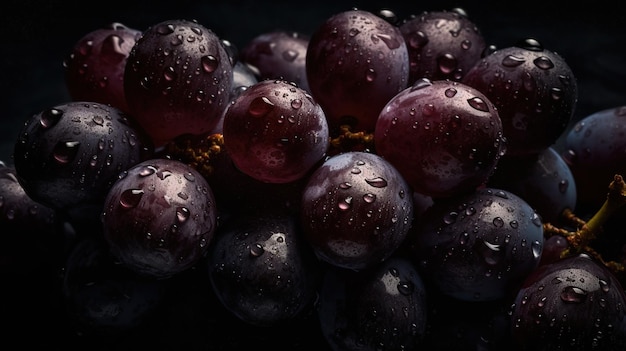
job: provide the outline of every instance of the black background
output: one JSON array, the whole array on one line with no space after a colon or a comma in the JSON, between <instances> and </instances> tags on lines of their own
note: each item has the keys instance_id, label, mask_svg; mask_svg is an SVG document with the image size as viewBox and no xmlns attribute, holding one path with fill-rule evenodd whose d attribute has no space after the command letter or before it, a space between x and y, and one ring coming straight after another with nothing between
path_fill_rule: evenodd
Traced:
<instances>
[{"instance_id":1,"label":"black background","mask_svg":"<svg viewBox=\"0 0 626 351\"><path fill-rule=\"evenodd\" d=\"M10 164L14 142L24 121L45 108L70 101L64 83L62 61L82 35L112 22L119 22L133 28L142 30L161 21L171 19L193 19L214 31L219 36L240 47L257 35L275 29L293 30L310 35L328 16L354 7L374 11L384 8L394 10L400 19L426 11L450 10L455 7L462 7L481 31L489 43L501 48L513 45L519 39L530 37L537 39L548 49L563 56L575 75L579 86L579 98L575 113L574 121L599 110L626 104L626 14L614 5L597 1L572 4L557 2L502 1L496 2L474 1L363 1L356 0L278 1L131 1L108 0L100 1L65 1L5 0L0 11L0 86L1 90L0 129L0 160Z\"/></svg>"}]
</instances>

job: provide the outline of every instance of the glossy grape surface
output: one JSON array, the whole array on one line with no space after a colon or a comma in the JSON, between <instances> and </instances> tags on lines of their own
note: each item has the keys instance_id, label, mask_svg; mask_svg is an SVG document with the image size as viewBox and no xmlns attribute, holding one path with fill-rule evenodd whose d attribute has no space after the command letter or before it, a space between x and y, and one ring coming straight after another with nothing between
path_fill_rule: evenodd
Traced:
<instances>
[{"instance_id":1,"label":"glossy grape surface","mask_svg":"<svg viewBox=\"0 0 626 351\"><path fill-rule=\"evenodd\" d=\"M200 134L207 132L215 127L229 101L231 85L233 79L232 66L229 55L218 36L211 30L194 21L186 20L167 20L156 24L143 31L129 55L124 74L124 87L126 99L131 113L152 138L156 146L160 146L178 136L185 133Z\"/></svg>"},{"instance_id":2,"label":"glossy grape surface","mask_svg":"<svg viewBox=\"0 0 626 351\"><path fill-rule=\"evenodd\" d=\"M164 159L150 159L136 165L124 172L110 190L104 202L104 210L102 217L105 238L111 247L111 251L116 258L131 269L141 275L161 279L167 278L190 268L206 255L217 225L217 211L214 196L210 187L204 178L193 168L179 161Z\"/></svg>"},{"instance_id":3,"label":"glossy grape surface","mask_svg":"<svg viewBox=\"0 0 626 351\"><path fill-rule=\"evenodd\" d=\"M381 157L375 154L363 152L347 152L330 157L310 175L302 193L301 206L301 220L304 236L320 259L333 265L348 269L359 270L376 265L390 256L403 242L412 223L413 209L411 190L398 171Z\"/></svg>"},{"instance_id":4,"label":"glossy grape surface","mask_svg":"<svg viewBox=\"0 0 626 351\"><path fill-rule=\"evenodd\" d=\"M419 264L420 271L435 289L446 295L465 301L491 301L505 298L521 284L522 280L537 267L543 250L543 229L541 219L530 205L517 195L503 190L491 188L481 188L472 193L441 200L437 202L424 213L411 239L414 245L414 258Z\"/></svg>"},{"instance_id":5,"label":"glossy grape surface","mask_svg":"<svg viewBox=\"0 0 626 351\"><path fill-rule=\"evenodd\" d=\"M355 131L372 132L380 112L389 99L408 86L409 65L407 48L403 37L398 28L372 12L354 9L335 14L322 23L311 36L307 51L306 64L307 78L311 93L322 107L327 116L332 136L343 123L352 126Z\"/></svg>"},{"instance_id":6,"label":"glossy grape surface","mask_svg":"<svg viewBox=\"0 0 626 351\"><path fill-rule=\"evenodd\" d=\"M464 84L447 80L443 81L431 81L427 79L421 79L413 86L404 90L388 101L378 118L374 136L376 152L394 165L414 190L424 195L435 197L445 197L460 193L471 191L486 182L506 148L501 121L497 110L488 98L478 90Z\"/></svg>"}]
</instances>

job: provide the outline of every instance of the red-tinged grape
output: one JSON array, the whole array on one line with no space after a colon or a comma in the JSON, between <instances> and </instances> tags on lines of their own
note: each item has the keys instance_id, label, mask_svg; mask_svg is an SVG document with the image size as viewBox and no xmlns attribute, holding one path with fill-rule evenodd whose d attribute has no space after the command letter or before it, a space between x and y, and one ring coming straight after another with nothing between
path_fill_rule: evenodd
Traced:
<instances>
[{"instance_id":1,"label":"red-tinged grape","mask_svg":"<svg viewBox=\"0 0 626 351\"><path fill-rule=\"evenodd\" d=\"M153 139L155 145L159 146L179 135L188 133L201 134L210 131L218 122L229 101L233 75L233 68L229 55L220 39L213 31L194 21L184 20L166 20L150 27L144 31L129 54L124 75L124 86L127 103L132 114Z\"/></svg>"},{"instance_id":2,"label":"red-tinged grape","mask_svg":"<svg viewBox=\"0 0 626 351\"><path fill-rule=\"evenodd\" d=\"M460 81L466 73L480 60L483 53L487 48L486 40L474 22L470 20L462 9L457 8L450 11L437 11L425 12L417 16L412 16L401 23L399 27L407 44L409 56L409 86L423 77L432 80L447 80Z\"/></svg>"},{"instance_id":3,"label":"red-tinged grape","mask_svg":"<svg viewBox=\"0 0 626 351\"><path fill-rule=\"evenodd\" d=\"M319 282L319 268L318 263L311 249L302 239L301 229L295 215L284 211L279 207L267 207L259 211L230 218L223 223L217 233L208 255L208 271L210 280L216 295L228 310L241 320L252 325L265 326L284 325L301 313L314 302Z\"/></svg>"},{"instance_id":4,"label":"red-tinged grape","mask_svg":"<svg viewBox=\"0 0 626 351\"><path fill-rule=\"evenodd\" d=\"M545 222L556 224L568 224L562 214L567 210L575 211L577 203L577 197L576 182L572 172L565 161L554 147L549 147L535 155L530 155L519 157L511 157L505 156L501 158L495 171L488 181L488 186L510 191L521 197L535 209Z\"/></svg>"},{"instance_id":5,"label":"red-tinged grape","mask_svg":"<svg viewBox=\"0 0 626 351\"><path fill-rule=\"evenodd\" d=\"M626 106L617 106L592 113L579 120L565 135L562 155L574 176L577 188L579 209L584 212L591 210L595 211L605 201L607 185L612 181L615 174L626 175Z\"/></svg>"},{"instance_id":6,"label":"red-tinged grape","mask_svg":"<svg viewBox=\"0 0 626 351\"><path fill-rule=\"evenodd\" d=\"M62 290L64 307L68 316L74 332L84 335L100 337L117 337L138 327L154 314L165 296L166 288L165 282L142 277L120 264L110 255L109 246L102 239L101 234L82 238L70 251L64 266L64 270Z\"/></svg>"},{"instance_id":7,"label":"red-tinged grape","mask_svg":"<svg viewBox=\"0 0 626 351\"><path fill-rule=\"evenodd\" d=\"M45 109L26 120L15 144L13 156L17 178L27 194L34 200L47 206L60 211L72 221L80 222L87 221L83 216L97 221L106 195L119 174L134 165L152 156L154 149L152 142L143 129L119 109L103 104L77 101L61 104Z\"/></svg>"},{"instance_id":8,"label":"red-tinged grape","mask_svg":"<svg viewBox=\"0 0 626 351\"><path fill-rule=\"evenodd\" d=\"M250 40L246 45L241 48L239 55L240 61L253 67L253 70L257 73L259 80L270 79L279 79L295 83L297 86L309 92L309 89L306 72L306 54L309 41L308 36L292 31L277 30L260 34Z\"/></svg>"},{"instance_id":9,"label":"red-tinged grape","mask_svg":"<svg viewBox=\"0 0 626 351\"><path fill-rule=\"evenodd\" d=\"M97 29L86 34L77 41L71 52L63 63L65 71L65 83L71 98L75 101L92 101L110 105L128 113L129 111L124 92L124 72L127 59L132 48L141 34L140 30L128 27L120 23L114 22L105 27Z\"/></svg>"},{"instance_id":10,"label":"red-tinged grape","mask_svg":"<svg viewBox=\"0 0 626 351\"><path fill-rule=\"evenodd\" d=\"M438 200L422 216L411 238L414 257L428 284L445 295L467 301L490 301L506 298L537 266L541 257L544 242L542 221L531 206L520 197L504 190L491 188L481 188L472 193Z\"/></svg>"},{"instance_id":11,"label":"red-tinged grape","mask_svg":"<svg viewBox=\"0 0 626 351\"><path fill-rule=\"evenodd\" d=\"M524 155L535 154L554 144L566 129L572 119L578 99L578 89L575 75L562 56L546 49L536 39L526 39L513 46L497 50L478 61L466 74L461 81L483 92L496 106L503 125L504 135L508 140L507 155Z\"/></svg>"},{"instance_id":12,"label":"red-tinged grape","mask_svg":"<svg viewBox=\"0 0 626 351\"><path fill-rule=\"evenodd\" d=\"M341 125L350 125L353 131L373 132L378 115L389 99L407 87L409 64L407 48L401 33L398 28L375 14L367 11L353 9L335 14L322 23L313 33L309 41L306 60L307 79L311 94L322 107L327 116L332 136L338 132Z\"/></svg>"},{"instance_id":13,"label":"red-tinged grape","mask_svg":"<svg viewBox=\"0 0 626 351\"><path fill-rule=\"evenodd\" d=\"M329 129L323 110L308 92L284 80L263 80L242 92L230 105L224 115L223 127L224 145L234 164L244 173L260 181L271 183L285 183L295 181L301 178L311 170L313 166L323 159L329 146Z\"/></svg>"},{"instance_id":14,"label":"red-tinged grape","mask_svg":"<svg viewBox=\"0 0 626 351\"><path fill-rule=\"evenodd\" d=\"M194 266L206 255L217 225L217 211L212 190L200 173L190 166L178 161L165 159L150 159L137 164L121 174L119 180L112 186L105 199L102 220L105 238L111 247L111 251L119 261L141 275L162 279L168 278Z\"/></svg>"},{"instance_id":15,"label":"red-tinged grape","mask_svg":"<svg viewBox=\"0 0 626 351\"><path fill-rule=\"evenodd\" d=\"M494 170L506 147L502 126L497 110L486 96L476 89L461 83L448 80L434 81L420 79L414 86L404 90L391 99L381 112L377 122L374 137L376 152L396 167L412 188L421 194L433 197L448 197L459 193L470 192L485 183Z\"/></svg>"},{"instance_id":16,"label":"red-tinged grape","mask_svg":"<svg viewBox=\"0 0 626 351\"><path fill-rule=\"evenodd\" d=\"M354 151L339 154L329 158L310 175L303 191L301 206L301 223L305 237L320 259L335 266L355 270L361 270L378 264L393 254L402 244L412 223L413 211L412 193L409 187L396 168L376 154Z\"/></svg>"},{"instance_id":17,"label":"red-tinged grape","mask_svg":"<svg viewBox=\"0 0 626 351\"><path fill-rule=\"evenodd\" d=\"M361 350L419 350L424 338L428 316L428 298L425 285L416 268L410 260L397 256L367 270L357 272L331 268L325 273L320 292L320 297L317 308L320 323L324 337L333 350Z\"/></svg>"},{"instance_id":18,"label":"red-tinged grape","mask_svg":"<svg viewBox=\"0 0 626 351\"><path fill-rule=\"evenodd\" d=\"M556 234L545 239L544 243L544 247L540 261L539 265L547 264L555 262L562 258L562 253L566 250L570 248L567 238L562 235Z\"/></svg>"},{"instance_id":19,"label":"red-tinged grape","mask_svg":"<svg viewBox=\"0 0 626 351\"><path fill-rule=\"evenodd\" d=\"M511 313L511 333L517 350L550 351L559 350L578 351L599 350L616 351L626 349L626 296L623 288L615 277L605 266L586 255L582 254L543 265L527 277L522 287L516 295Z\"/></svg>"}]
</instances>

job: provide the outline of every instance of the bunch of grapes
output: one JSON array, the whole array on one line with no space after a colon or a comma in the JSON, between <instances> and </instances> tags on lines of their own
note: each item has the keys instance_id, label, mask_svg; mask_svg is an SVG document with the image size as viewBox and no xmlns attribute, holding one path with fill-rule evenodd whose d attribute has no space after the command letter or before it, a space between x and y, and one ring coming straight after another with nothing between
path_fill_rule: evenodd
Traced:
<instances>
[{"instance_id":1,"label":"bunch of grapes","mask_svg":"<svg viewBox=\"0 0 626 351\"><path fill-rule=\"evenodd\" d=\"M596 112L569 128L578 99L577 78L563 57L529 37L504 48L492 47L463 9L434 11L403 17L387 9L376 12L353 8L331 15L311 33L280 31L261 33L240 49L197 20L171 19L140 30L118 23L84 34L62 64L70 99L28 117L16 138L12 161L0 164L0 229L11 250L1 247L2 271L16 283L25 276L36 278L39 295L6 292L2 301L19 300L3 307L22 330L32 317L20 307L33 301L47 316L38 322L58 325L46 340L65 345L115 350L136 348L241 350L269 343L277 350L623 350L626 346L626 242L616 217L623 215L626 196L624 142L626 106Z\"/></svg>"}]
</instances>

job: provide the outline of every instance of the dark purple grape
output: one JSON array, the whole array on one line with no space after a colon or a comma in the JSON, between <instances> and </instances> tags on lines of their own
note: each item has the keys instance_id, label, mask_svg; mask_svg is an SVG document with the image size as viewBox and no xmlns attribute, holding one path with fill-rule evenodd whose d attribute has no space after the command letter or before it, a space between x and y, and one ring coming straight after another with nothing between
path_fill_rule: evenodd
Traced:
<instances>
[{"instance_id":1,"label":"dark purple grape","mask_svg":"<svg viewBox=\"0 0 626 351\"><path fill-rule=\"evenodd\" d=\"M276 30L260 34L250 40L240 51L240 60L246 64L252 66L257 73L259 80L270 79L279 79L294 83L304 90L309 91L306 70L306 55L309 39L307 36L297 32L280 30Z\"/></svg>"},{"instance_id":2,"label":"dark purple grape","mask_svg":"<svg viewBox=\"0 0 626 351\"><path fill-rule=\"evenodd\" d=\"M565 130L572 119L578 98L577 80L571 69L560 55L546 49L535 39L526 39L513 46L497 50L479 61L468 71L461 81L483 92L497 108L503 125L504 133L508 143L507 154L517 156L535 154L554 144Z\"/></svg>"},{"instance_id":3,"label":"dark purple grape","mask_svg":"<svg viewBox=\"0 0 626 351\"><path fill-rule=\"evenodd\" d=\"M499 162L494 174L489 179L488 186L507 190L521 197L535 209L545 222L556 224L567 224L562 215L566 209L575 211L577 203L577 194L575 178L567 164L555 148L549 147L537 154L518 157L513 156L509 157L505 155Z\"/></svg>"},{"instance_id":4,"label":"dark purple grape","mask_svg":"<svg viewBox=\"0 0 626 351\"><path fill-rule=\"evenodd\" d=\"M485 183L494 170L506 147L501 122L497 110L485 95L473 88L461 83L448 80L436 81L421 78L413 87L405 89L390 100L379 115L374 136L376 152L397 168L404 178L415 191L431 197L445 197L465 192L470 192Z\"/></svg>"},{"instance_id":5,"label":"dark purple grape","mask_svg":"<svg viewBox=\"0 0 626 351\"><path fill-rule=\"evenodd\" d=\"M608 186L616 173L626 177L626 125L626 105L606 109L587 115L576 123L565 135L562 156L570 168L576 181L578 196L578 205L581 211L595 211L600 207L606 198Z\"/></svg>"},{"instance_id":6,"label":"dark purple grape","mask_svg":"<svg viewBox=\"0 0 626 351\"><path fill-rule=\"evenodd\" d=\"M283 325L296 317L312 304L316 295L319 279L319 268L318 263L311 249L302 239L301 229L295 215L285 212L279 207L267 207L254 212L229 218L220 227L208 255L208 271L212 286L216 294L225 307L238 318L247 323L260 326L268 326Z\"/></svg>"},{"instance_id":7,"label":"dark purple grape","mask_svg":"<svg viewBox=\"0 0 626 351\"><path fill-rule=\"evenodd\" d=\"M432 80L447 80L460 81L463 77L480 59L487 46L485 39L476 25L469 19L464 11L458 8L450 11L436 11L424 12L417 16L412 16L403 22L399 26L407 45L409 56L409 86L423 77Z\"/></svg>"},{"instance_id":8,"label":"dark purple grape","mask_svg":"<svg viewBox=\"0 0 626 351\"><path fill-rule=\"evenodd\" d=\"M125 114L116 108L101 104L89 102L70 102L45 109L29 118L25 123L16 141L13 154L16 175L25 192L35 201L62 212L73 221L83 221L82 215L97 219L102 208L102 203L110 188L117 179L118 175L132 166L152 156L154 148L152 143L141 127Z\"/></svg>"},{"instance_id":9,"label":"dark purple grape","mask_svg":"<svg viewBox=\"0 0 626 351\"><path fill-rule=\"evenodd\" d=\"M338 132L340 125L350 125L353 131L373 132L378 115L389 99L407 87L409 64L407 48L399 29L374 13L353 9L335 14L322 23L315 31L309 41L306 60L307 78L311 93L323 108L327 116L332 136Z\"/></svg>"},{"instance_id":10,"label":"dark purple grape","mask_svg":"<svg viewBox=\"0 0 626 351\"><path fill-rule=\"evenodd\" d=\"M562 259L540 267L527 278L515 298L511 316L511 331L514 343L519 351L532 350L566 350L570 351L605 350L616 351L626 349L626 296L623 288L613 274L605 266L583 254Z\"/></svg>"},{"instance_id":11,"label":"dark purple grape","mask_svg":"<svg viewBox=\"0 0 626 351\"><path fill-rule=\"evenodd\" d=\"M124 92L124 72L127 59L132 48L141 34L140 30L128 27L120 23L114 22L105 27L97 29L86 34L77 41L71 52L63 63L65 70L65 81L70 95L74 101L91 101L110 105L128 113L129 111Z\"/></svg>"},{"instance_id":12,"label":"dark purple grape","mask_svg":"<svg viewBox=\"0 0 626 351\"><path fill-rule=\"evenodd\" d=\"M134 272L119 263L110 255L109 246L97 235L82 238L72 249L65 263L62 290L65 308L71 324L75 332L84 335L103 337L117 337L138 327L154 314L165 296L166 286L164 282L139 276Z\"/></svg>"},{"instance_id":13,"label":"dark purple grape","mask_svg":"<svg viewBox=\"0 0 626 351\"><path fill-rule=\"evenodd\" d=\"M212 190L200 173L190 166L178 161L165 159L151 159L137 164L121 175L119 179L111 188L104 202L104 210L102 217L105 238L110 245L113 255L121 262L137 273L159 279L165 279L190 268L198 263L206 254L216 228L217 220L217 211Z\"/></svg>"},{"instance_id":14,"label":"dark purple grape","mask_svg":"<svg viewBox=\"0 0 626 351\"><path fill-rule=\"evenodd\" d=\"M309 93L287 81L279 80L265 80L251 86L240 94L231 104L225 112L223 124L224 145L235 165L244 173L260 181L271 183L285 183L295 181L301 178L311 170L313 166L323 159L329 147L329 130L323 109L313 99Z\"/></svg>"},{"instance_id":15,"label":"dark purple grape","mask_svg":"<svg viewBox=\"0 0 626 351\"><path fill-rule=\"evenodd\" d=\"M530 205L517 195L503 190L491 188L481 188L472 193L439 200L424 213L419 221L412 238L414 258L428 283L438 291L448 296L467 301L489 301L501 299L510 295L512 289L517 289L525 277L537 267L543 250L543 228L541 219Z\"/></svg>"},{"instance_id":16,"label":"dark purple grape","mask_svg":"<svg viewBox=\"0 0 626 351\"><path fill-rule=\"evenodd\" d=\"M409 187L396 168L376 154L354 151L339 154L329 158L310 175L302 193L301 212L301 220L304 236L320 259L335 266L356 270L360 270L378 264L393 254L403 242L412 223L413 213L412 193Z\"/></svg>"},{"instance_id":17,"label":"dark purple grape","mask_svg":"<svg viewBox=\"0 0 626 351\"><path fill-rule=\"evenodd\" d=\"M44 265L49 265L52 261L61 257L63 253L60 249L63 247L62 238L60 234L60 219L55 210L33 200L25 193L16 176L15 168L0 161L0 237L2 244L0 248L0 271L6 277L7 275L22 278L25 274L34 275Z\"/></svg>"},{"instance_id":18,"label":"dark purple grape","mask_svg":"<svg viewBox=\"0 0 626 351\"><path fill-rule=\"evenodd\" d=\"M184 20L167 20L154 25L144 31L129 54L124 76L124 86L126 97L131 113L139 122L152 138L156 146L160 146L177 136L188 133L195 134L202 134L214 129L230 99L230 93L233 77L233 68L229 55L219 37L211 30L194 21Z\"/></svg>"},{"instance_id":19,"label":"dark purple grape","mask_svg":"<svg viewBox=\"0 0 626 351\"><path fill-rule=\"evenodd\" d=\"M428 315L426 288L415 266L408 259L395 256L367 270L357 272L331 268L326 272L321 286L318 313L320 323L324 337L332 349L345 351L354 350L419 350L424 337Z\"/></svg>"}]
</instances>

